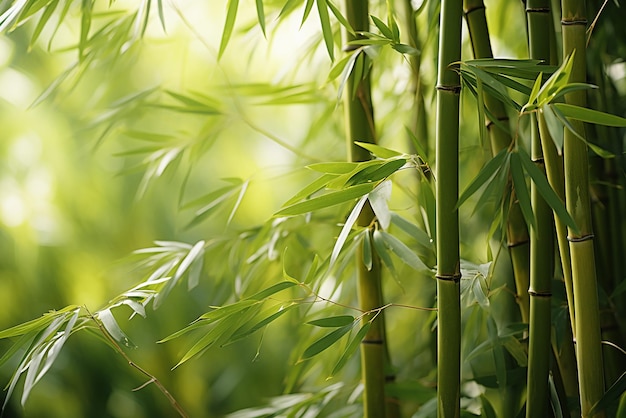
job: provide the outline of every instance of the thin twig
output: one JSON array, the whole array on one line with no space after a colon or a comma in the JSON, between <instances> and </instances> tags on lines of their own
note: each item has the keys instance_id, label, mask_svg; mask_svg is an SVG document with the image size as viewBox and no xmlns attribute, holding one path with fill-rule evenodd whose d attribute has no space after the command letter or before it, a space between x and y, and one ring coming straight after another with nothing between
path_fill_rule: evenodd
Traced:
<instances>
[{"instance_id":1,"label":"thin twig","mask_svg":"<svg viewBox=\"0 0 626 418\"><path fill-rule=\"evenodd\" d=\"M172 406L179 414L182 418L189 418L189 417L182 407L159 380L153 375L132 361L128 355L124 352L120 346L104 327L98 319L85 307L85 309L90 317L96 324L104 336L113 346L118 353L127 361L129 365L137 370L149 378L149 381L134 389L133 391L139 390L153 382L161 392L168 400Z\"/></svg>"}]
</instances>

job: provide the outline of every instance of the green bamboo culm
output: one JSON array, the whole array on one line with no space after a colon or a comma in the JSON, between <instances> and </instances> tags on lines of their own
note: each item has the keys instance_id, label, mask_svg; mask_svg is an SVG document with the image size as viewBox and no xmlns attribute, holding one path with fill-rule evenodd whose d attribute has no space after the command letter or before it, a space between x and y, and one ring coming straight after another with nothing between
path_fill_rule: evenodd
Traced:
<instances>
[{"instance_id":1,"label":"green bamboo culm","mask_svg":"<svg viewBox=\"0 0 626 418\"><path fill-rule=\"evenodd\" d=\"M438 418L451 418L460 416L460 356L461 334L460 299L460 282L459 221L456 205L458 198L459 103L460 89L460 77L450 66L461 60L462 0L442 0L441 4L438 67L437 91L436 142L436 187L437 289L438 307L437 342L438 358L437 362L438 382Z\"/></svg>"},{"instance_id":2,"label":"green bamboo culm","mask_svg":"<svg viewBox=\"0 0 626 418\"><path fill-rule=\"evenodd\" d=\"M506 236L512 263L516 298L523 322L528 323L529 319L529 298L528 291L530 274L529 269L530 262L529 253L529 239L528 230L517 199L513 199L509 210L509 214L506 224ZM492 58L493 56L485 12L485 7L482 0L464 0L464 11L471 40L474 58ZM507 125L509 118L502 102L490 95L486 95L484 99L485 105L490 112L497 120L498 124L493 121L488 121L487 130L491 145L492 155L497 155L501 150L510 146L512 139L511 134L497 125Z\"/></svg>"},{"instance_id":3,"label":"green bamboo culm","mask_svg":"<svg viewBox=\"0 0 626 418\"><path fill-rule=\"evenodd\" d=\"M534 182L531 182L531 202L536 220L535 227L531 228L530 235L531 258L530 263L530 312L528 354L526 418L547 417L549 404L549 378L551 347L551 282L554 269L553 228L553 217L551 209L540 194ZM530 58L550 62L550 43L545 41L550 39L551 20L549 0L527 0L526 7ZM531 114L531 157L536 166L545 174L545 169L539 128L536 115Z\"/></svg>"},{"instance_id":4,"label":"green bamboo culm","mask_svg":"<svg viewBox=\"0 0 626 418\"><path fill-rule=\"evenodd\" d=\"M579 386L582 417L605 417L604 411L600 411L591 415L591 409L596 402L600 400L604 392L604 383L597 284L590 203L588 169L588 153L586 144L566 128L564 132L564 162L566 206L577 225L578 231L568 229L568 235L572 264L572 274L575 306L576 348L579 376ZM562 21L563 53L565 57L574 54L574 60L569 82L586 82L586 6L584 0L562 0ZM584 107L586 103L585 91L578 91L567 94L565 98L567 103ZM578 134L584 137L584 126L574 121Z\"/></svg>"},{"instance_id":5,"label":"green bamboo culm","mask_svg":"<svg viewBox=\"0 0 626 418\"><path fill-rule=\"evenodd\" d=\"M374 313L363 316L363 323L372 321L370 328L360 346L361 358L362 378L364 386L363 399L364 417L369 418L386 417L385 392L386 349L383 313L379 312L376 316ZM374 114L371 99L370 73L366 71L360 79L356 79L354 71L348 78L345 98L346 138L349 160L353 162L369 160L371 158L369 152L355 144L355 141L375 143L376 139L374 123ZM363 263L363 248L359 245L356 256L357 270L357 283L360 309L366 312L373 312L383 306L380 262L377 257L373 257L373 264L370 270ZM346 18L355 31L369 31L368 0L345 0ZM357 226L371 228L375 223L375 216L368 202L362 210L357 221ZM348 42L355 39L354 35L346 33L345 38ZM363 65L367 68L369 58L363 53Z\"/></svg>"}]
</instances>

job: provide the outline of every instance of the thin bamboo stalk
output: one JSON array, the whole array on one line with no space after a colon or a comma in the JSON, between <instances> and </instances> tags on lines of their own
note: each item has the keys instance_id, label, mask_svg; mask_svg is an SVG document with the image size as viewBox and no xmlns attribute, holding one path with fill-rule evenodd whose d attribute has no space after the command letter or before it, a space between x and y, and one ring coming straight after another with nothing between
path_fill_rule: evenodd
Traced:
<instances>
[{"instance_id":1,"label":"thin bamboo stalk","mask_svg":"<svg viewBox=\"0 0 626 418\"><path fill-rule=\"evenodd\" d=\"M512 261L516 296L523 322L529 322L529 298L527 290L529 286L529 239L528 230L519 205L515 200L509 210L509 215L506 225L506 233L508 246ZM464 12L471 40L472 47L475 58L492 58L493 56L485 13L485 7L482 0L464 0ZM512 139L511 135L489 120L487 124L487 130L490 140L493 155L498 154L501 150L510 146ZM486 95L484 99L485 105L492 115L505 125L509 119L503 104L492 96Z\"/></svg>"},{"instance_id":2,"label":"thin bamboo stalk","mask_svg":"<svg viewBox=\"0 0 626 418\"><path fill-rule=\"evenodd\" d=\"M582 417L590 417L591 408L604 394L604 383L597 286L589 190L587 145L566 128L564 136L564 159L566 206L578 227L579 231L569 230L568 237L570 244L574 290L576 337L576 344ZM586 8L584 0L562 0L562 17L563 51L565 56L575 53L572 71L570 78L570 82L586 82ZM585 92L580 91L567 94L566 99L568 103L580 106L586 106ZM585 134L581 122L575 126L580 136ZM592 416L601 417L606 416L601 410Z\"/></svg>"},{"instance_id":3,"label":"thin bamboo stalk","mask_svg":"<svg viewBox=\"0 0 626 418\"><path fill-rule=\"evenodd\" d=\"M531 200L534 214L536 218L536 226L530 230L531 261L530 266L530 309L528 361L526 418L546 416L549 403L549 381L551 338L551 305L552 295L551 282L554 269L553 234L553 222L551 210L540 194L534 182L531 182ZM531 59L540 59L549 62L550 56L550 43L545 41L550 39L551 18L549 0L527 0L526 9L528 26L529 54ZM531 156L534 163L545 173L544 162L539 128L534 113L531 117Z\"/></svg>"},{"instance_id":4,"label":"thin bamboo stalk","mask_svg":"<svg viewBox=\"0 0 626 418\"><path fill-rule=\"evenodd\" d=\"M437 88L436 155L436 215L437 257L438 339L438 418L460 417L460 358L461 336L460 298L460 276L459 229L458 211L456 205L458 198L459 101L460 87L460 79L458 74L450 68L451 64L459 61L461 56L462 0L442 0L441 4Z\"/></svg>"},{"instance_id":5,"label":"thin bamboo stalk","mask_svg":"<svg viewBox=\"0 0 626 418\"><path fill-rule=\"evenodd\" d=\"M363 321L372 323L360 346L362 374L364 389L363 395L364 417L369 418L386 417L385 380L386 348L383 311L375 315L374 313L363 316ZM371 158L368 152L353 142L358 141L374 143L376 139L369 72L362 79L356 79L354 72L348 77L345 102L346 136L349 160L354 162L367 160ZM358 294L360 309L367 312L372 312L383 305L380 262L377 257L373 257L373 266L369 271L363 262L362 246L359 246L356 257ZM355 31L369 31L368 0L345 0L346 18ZM375 222L375 216L368 202L363 208L357 220L357 224L362 227L371 227ZM353 35L346 33L344 38L348 41L355 39ZM364 54L363 59L369 59Z\"/></svg>"}]
</instances>

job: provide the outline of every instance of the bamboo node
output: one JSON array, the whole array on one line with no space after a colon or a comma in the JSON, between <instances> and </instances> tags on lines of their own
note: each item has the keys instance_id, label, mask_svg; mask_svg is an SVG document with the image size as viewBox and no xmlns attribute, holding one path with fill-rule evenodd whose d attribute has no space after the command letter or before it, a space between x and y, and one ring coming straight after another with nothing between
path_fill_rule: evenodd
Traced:
<instances>
[{"instance_id":1,"label":"bamboo node","mask_svg":"<svg viewBox=\"0 0 626 418\"><path fill-rule=\"evenodd\" d=\"M437 85L436 88L437 90L442 91L452 92L454 94L460 94L461 89L461 85Z\"/></svg>"},{"instance_id":2,"label":"bamboo node","mask_svg":"<svg viewBox=\"0 0 626 418\"><path fill-rule=\"evenodd\" d=\"M381 345L383 344L383 340L381 339L365 340L365 339L360 342L363 344Z\"/></svg>"},{"instance_id":3,"label":"bamboo node","mask_svg":"<svg viewBox=\"0 0 626 418\"><path fill-rule=\"evenodd\" d=\"M567 236L567 240L570 242L583 242L589 240L593 240L594 238L594 234L589 234L579 237Z\"/></svg>"},{"instance_id":4,"label":"bamboo node","mask_svg":"<svg viewBox=\"0 0 626 418\"><path fill-rule=\"evenodd\" d=\"M524 239L526 240L522 240L514 242L510 242L510 240L507 244L507 247L510 249L516 247L524 245L529 244L529 239Z\"/></svg>"},{"instance_id":5,"label":"bamboo node","mask_svg":"<svg viewBox=\"0 0 626 418\"><path fill-rule=\"evenodd\" d=\"M346 44L342 47L342 51L345 52L351 52L356 50L360 48L361 46L354 44Z\"/></svg>"},{"instance_id":6,"label":"bamboo node","mask_svg":"<svg viewBox=\"0 0 626 418\"><path fill-rule=\"evenodd\" d=\"M469 8L464 11L465 16L467 16L476 11L483 10L487 9L482 1L481 3L473 7Z\"/></svg>"},{"instance_id":7,"label":"bamboo node","mask_svg":"<svg viewBox=\"0 0 626 418\"><path fill-rule=\"evenodd\" d=\"M575 25L582 25L586 26L588 22L587 19L573 19L571 20L561 20L561 24L564 26Z\"/></svg>"},{"instance_id":8,"label":"bamboo node","mask_svg":"<svg viewBox=\"0 0 626 418\"><path fill-rule=\"evenodd\" d=\"M542 8L526 8L526 13L550 13L550 8L546 8L540 7Z\"/></svg>"},{"instance_id":9,"label":"bamboo node","mask_svg":"<svg viewBox=\"0 0 626 418\"><path fill-rule=\"evenodd\" d=\"M438 275L440 274L435 275L436 279L446 281L451 281L457 283L459 282L462 276L461 273L456 273L452 275Z\"/></svg>"},{"instance_id":10,"label":"bamboo node","mask_svg":"<svg viewBox=\"0 0 626 418\"><path fill-rule=\"evenodd\" d=\"M548 298L552 297L552 293L548 291L549 292L534 291L536 290L529 289L528 292L529 295L535 297L541 297Z\"/></svg>"}]
</instances>

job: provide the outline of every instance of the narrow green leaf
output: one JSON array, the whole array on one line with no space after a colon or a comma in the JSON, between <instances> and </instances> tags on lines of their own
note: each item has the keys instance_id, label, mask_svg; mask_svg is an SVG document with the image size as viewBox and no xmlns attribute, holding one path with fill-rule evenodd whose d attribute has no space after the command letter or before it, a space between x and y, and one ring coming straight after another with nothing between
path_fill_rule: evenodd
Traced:
<instances>
[{"instance_id":1,"label":"narrow green leaf","mask_svg":"<svg viewBox=\"0 0 626 418\"><path fill-rule=\"evenodd\" d=\"M406 264L417 271L424 270L428 270L428 268L414 252L409 247L396 237L384 231L380 231L380 236L386 244L388 248Z\"/></svg>"},{"instance_id":2,"label":"narrow green leaf","mask_svg":"<svg viewBox=\"0 0 626 418\"><path fill-rule=\"evenodd\" d=\"M218 59L220 59L227 46L233 31L238 9L239 0L228 0L227 9L227 14L222 36L218 55Z\"/></svg>"},{"instance_id":3,"label":"narrow green leaf","mask_svg":"<svg viewBox=\"0 0 626 418\"><path fill-rule=\"evenodd\" d=\"M332 371L330 377L335 376L345 365L350 358L355 352L371 327L371 322L365 322L359 330L352 340L349 342L336 365L335 366Z\"/></svg>"},{"instance_id":4,"label":"narrow green leaf","mask_svg":"<svg viewBox=\"0 0 626 418\"><path fill-rule=\"evenodd\" d=\"M253 300L260 301L265 299L274 294L297 285L298 283L291 281L282 281L254 294L250 296L245 298L245 300Z\"/></svg>"},{"instance_id":5,"label":"narrow green leaf","mask_svg":"<svg viewBox=\"0 0 626 418\"><path fill-rule=\"evenodd\" d=\"M527 353L524 345L516 338L512 336L508 336L506 337L502 337L502 344L513 357L516 361L521 367L526 367L528 363Z\"/></svg>"},{"instance_id":6,"label":"narrow green leaf","mask_svg":"<svg viewBox=\"0 0 626 418\"><path fill-rule=\"evenodd\" d=\"M121 329L118 324L111 312L109 308L96 312L97 319L98 318L106 330L110 335L114 339L118 342L129 348L137 348L135 346Z\"/></svg>"},{"instance_id":7,"label":"narrow green leaf","mask_svg":"<svg viewBox=\"0 0 626 418\"><path fill-rule=\"evenodd\" d=\"M561 155L562 153L564 138L564 126L559 119L555 114L553 110L553 104L548 104L541 107L541 114L543 117L551 137L557 149L558 154Z\"/></svg>"},{"instance_id":8,"label":"narrow green leaf","mask_svg":"<svg viewBox=\"0 0 626 418\"><path fill-rule=\"evenodd\" d=\"M383 230L387 230L391 222L391 212L388 206L388 202L391 197L392 187L392 182L389 180L385 180L376 187L373 191L368 194L368 199L379 224Z\"/></svg>"},{"instance_id":9,"label":"narrow green leaf","mask_svg":"<svg viewBox=\"0 0 626 418\"><path fill-rule=\"evenodd\" d=\"M266 33L265 16L263 0L256 0L257 19L262 30L264 37L266 37Z\"/></svg>"},{"instance_id":10,"label":"narrow green leaf","mask_svg":"<svg viewBox=\"0 0 626 418\"><path fill-rule=\"evenodd\" d=\"M356 145L369 151L375 156L384 159L389 159L402 156L403 154L399 152L386 148L376 144L356 141L355 142Z\"/></svg>"},{"instance_id":11,"label":"narrow green leaf","mask_svg":"<svg viewBox=\"0 0 626 418\"><path fill-rule=\"evenodd\" d=\"M604 394L600 400L594 405L589 412L589 416L593 416L594 413L605 409L611 406L615 406L619 403L620 399L626 392L626 372L624 372L613 384Z\"/></svg>"},{"instance_id":12,"label":"narrow green leaf","mask_svg":"<svg viewBox=\"0 0 626 418\"><path fill-rule=\"evenodd\" d=\"M316 0L317 7L321 25L324 40L329 56L332 62L334 59L334 39L328 11L328 8L326 0Z\"/></svg>"},{"instance_id":13,"label":"narrow green leaf","mask_svg":"<svg viewBox=\"0 0 626 418\"><path fill-rule=\"evenodd\" d=\"M344 162L333 162L329 163L318 163L307 165L306 167L311 170L323 173L338 174L347 174L352 172L358 167L358 163Z\"/></svg>"},{"instance_id":14,"label":"narrow green leaf","mask_svg":"<svg viewBox=\"0 0 626 418\"><path fill-rule=\"evenodd\" d=\"M391 273L394 278L398 278L397 272L394 265L387 246L380 230L375 229L372 235L374 247L378 255L382 261L387 267Z\"/></svg>"},{"instance_id":15,"label":"narrow green leaf","mask_svg":"<svg viewBox=\"0 0 626 418\"><path fill-rule=\"evenodd\" d=\"M39 37L46 24L47 24L59 3L59 0L52 0L48 5L42 14L34 30L29 43L29 50L32 49Z\"/></svg>"},{"instance_id":16,"label":"narrow green leaf","mask_svg":"<svg viewBox=\"0 0 626 418\"><path fill-rule=\"evenodd\" d=\"M38 332L44 329L59 316L78 308L76 305L70 305L58 311L52 311L43 315L42 317L23 323L7 329L0 332L0 339L16 337L33 332Z\"/></svg>"},{"instance_id":17,"label":"narrow green leaf","mask_svg":"<svg viewBox=\"0 0 626 418\"><path fill-rule=\"evenodd\" d=\"M366 267L369 272L373 268L372 250L370 234L370 229L363 230L362 253L362 261L364 266Z\"/></svg>"},{"instance_id":18,"label":"narrow green leaf","mask_svg":"<svg viewBox=\"0 0 626 418\"><path fill-rule=\"evenodd\" d=\"M279 318L286 313L292 308L298 305L292 304L285 307L281 305L277 311L270 315L255 323L251 326L245 324L236 331L234 333L230 338L226 345L234 342L244 338L254 333Z\"/></svg>"},{"instance_id":19,"label":"narrow green leaf","mask_svg":"<svg viewBox=\"0 0 626 418\"><path fill-rule=\"evenodd\" d=\"M276 213L275 216L293 216L307 213L329 207L356 199L372 191L376 185L375 183L365 183L352 186L342 190L328 193L318 197L288 206Z\"/></svg>"},{"instance_id":20,"label":"narrow green leaf","mask_svg":"<svg viewBox=\"0 0 626 418\"><path fill-rule=\"evenodd\" d=\"M521 149L518 151L521 155L520 161L524 166L524 168L531 178L537 187L537 189L546 202L561 220L576 233L580 232L575 222L567 210L564 204L549 184L545 176L532 162L526 153Z\"/></svg>"},{"instance_id":21,"label":"narrow green leaf","mask_svg":"<svg viewBox=\"0 0 626 418\"><path fill-rule=\"evenodd\" d=\"M476 177L467 187L460 196L456 206L458 208L483 185L497 172L502 169L506 162L510 157L509 152L505 149L503 149L484 166Z\"/></svg>"},{"instance_id":22,"label":"narrow green leaf","mask_svg":"<svg viewBox=\"0 0 626 418\"><path fill-rule=\"evenodd\" d=\"M314 2L314 0L306 0L306 2L305 6L301 23L301 27L303 25L308 18L309 15L312 9Z\"/></svg>"},{"instance_id":23,"label":"narrow green leaf","mask_svg":"<svg viewBox=\"0 0 626 418\"><path fill-rule=\"evenodd\" d=\"M327 5L335 17L348 32L353 35L355 34L354 30L348 21L342 14L338 7L331 1L333 0L325 0L327 4Z\"/></svg>"},{"instance_id":24,"label":"narrow green leaf","mask_svg":"<svg viewBox=\"0 0 626 418\"><path fill-rule=\"evenodd\" d=\"M352 315L342 315L336 316L323 318L307 322L307 324L313 325L319 327L332 327L336 328L345 326L353 323L355 319Z\"/></svg>"},{"instance_id":25,"label":"narrow green leaf","mask_svg":"<svg viewBox=\"0 0 626 418\"><path fill-rule=\"evenodd\" d=\"M530 94L528 99L527 106L534 105L537 100L543 78L543 73L539 73L534 83ZM525 105L524 108L526 107ZM524 110L523 108L522 111Z\"/></svg>"},{"instance_id":26,"label":"narrow green leaf","mask_svg":"<svg viewBox=\"0 0 626 418\"><path fill-rule=\"evenodd\" d=\"M391 30L384 22L375 16L373 15L369 15L376 26L385 37L392 41L394 40L394 36Z\"/></svg>"},{"instance_id":27,"label":"narrow green leaf","mask_svg":"<svg viewBox=\"0 0 626 418\"><path fill-rule=\"evenodd\" d=\"M320 353L328 348L342 337L352 329L357 322L353 322L349 324L337 329L314 342L308 347L305 350L301 357L301 360L305 360L310 358Z\"/></svg>"},{"instance_id":28,"label":"narrow green leaf","mask_svg":"<svg viewBox=\"0 0 626 418\"><path fill-rule=\"evenodd\" d=\"M394 160L388 161L378 166L373 165L355 173L347 182L348 185L376 182L386 178L402 168L406 163L406 159L398 159Z\"/></svg>"},{"instance_id":29,"label":"narrow green leaf","mask_svg":"<svg viewBox=\"0 0 626 418\"><path fill-rule=\"evenodd\" d=\"M591 109L564 103L554 103L553 106L555 107L566 117L578 120L584 122L608 126L619 127L626 127L626 119L618 116Z\"/></svg>"},{"instance_id":30,"label":"narrow green leaf","mask_svg":"<svg viewBox=\"0 0 626 418\"><path fill-rule=\"evenodd\" d=\"M357 220L360 214L363 207L367 200L367 196L363 196L357 203L349 215L345 222L334 246L332 251L330 260L329 265L329 269L332 268L339 255L341 250L345 243L353 226Z\"/></svg>"},{"instance_id":31,"label":"narrow green leaf","mask_svg":"<svg viewBox=\"0 0 626 418\"><path fill-rule=\"evenodd\" d=\"M536 224L532 208L530 196L525 179L524 173L520 159L520 155L517 153L511 153L510 168L516 196L519 203L524 218L528 225L535 228Z\"/></svg>"},{"instance_id":32,"label":"narrow green leaf","mask_svg":"<svg viewBox=\"0 0 626 418\"><path fill-rule=\"evenodd\" d=\"M331 181L338 176L334 174L324 174L324 175L315 180L311 183L301 190L284 204L285 207L291 206L292 204L310 196L323 188Z\"/></svg>"}]
</instances>

